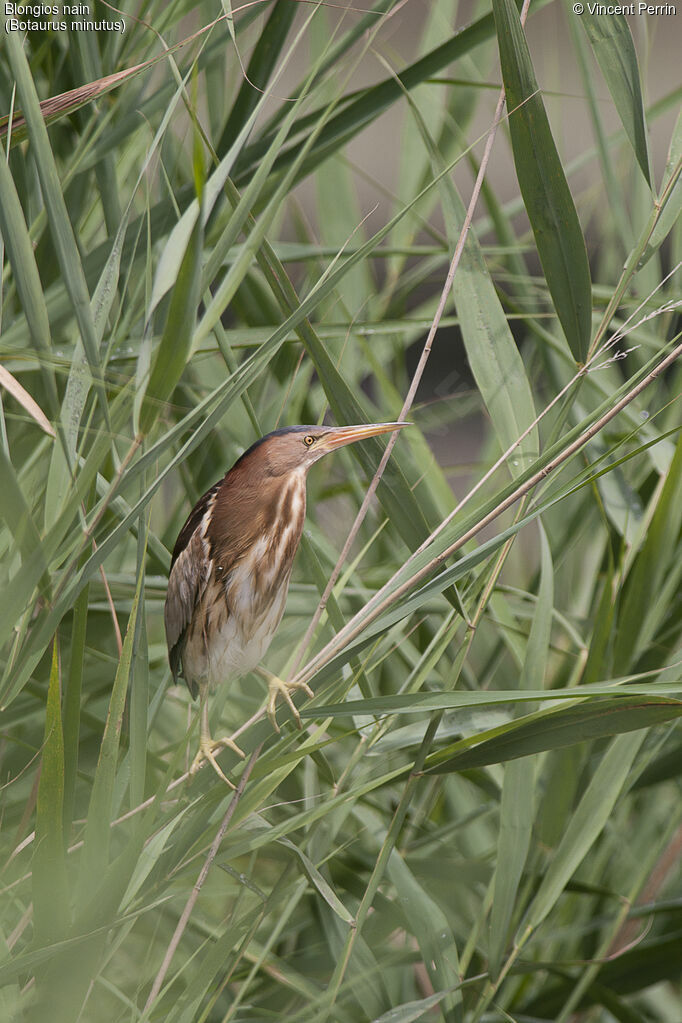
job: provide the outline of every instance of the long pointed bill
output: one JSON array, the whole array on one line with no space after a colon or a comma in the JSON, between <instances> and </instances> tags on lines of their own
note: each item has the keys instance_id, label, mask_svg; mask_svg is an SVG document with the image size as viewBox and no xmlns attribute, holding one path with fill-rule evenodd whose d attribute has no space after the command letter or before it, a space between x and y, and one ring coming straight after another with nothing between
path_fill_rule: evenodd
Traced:
<instances>
[{"instance_id":1,"label":"long pointed bill","mask_svg":"<svg viewBox=\"0 0 682 1023\"><path fill-rule=\"evenodd\" d=\"M394 432L410 424L405 422L388 422L390 423L368 424L333 428L321 438L320 448L326 453L330 452L338 448L376 435Z\"/></svg>"}]
</instances>

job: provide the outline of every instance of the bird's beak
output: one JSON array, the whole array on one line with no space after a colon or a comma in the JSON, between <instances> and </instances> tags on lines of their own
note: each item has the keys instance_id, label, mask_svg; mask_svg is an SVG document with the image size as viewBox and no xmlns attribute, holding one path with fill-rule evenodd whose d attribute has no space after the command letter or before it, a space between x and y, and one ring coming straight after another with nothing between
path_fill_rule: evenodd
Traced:
<instances>
[{"instance_id":1,"label":"bird's beak","mask_svg":"<svg viewBox=\"0 0 682 1023\"><path fill-rule=\"evenodd\" d=\"M333 428L321 438L320 448L326 453L330 452L348 444L381 434L394 432L410 424L405 422L391 422L385 423L358 425Z\"/></svg>"}]
</instances>

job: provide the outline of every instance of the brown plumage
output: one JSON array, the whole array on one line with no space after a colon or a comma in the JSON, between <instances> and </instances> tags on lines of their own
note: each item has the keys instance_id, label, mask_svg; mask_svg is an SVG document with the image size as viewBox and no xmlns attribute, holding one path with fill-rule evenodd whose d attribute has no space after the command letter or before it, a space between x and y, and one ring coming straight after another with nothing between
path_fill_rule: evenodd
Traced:
<instances>
[{"instance_id":1,"label":"brown plumage","mask_svg":"<svg viewBox=\"0 0 682 1023\"><path fill-rule=\"evenodd\" d=\"M215 758L216 751L228 745L242 757L243 753L230 737L212 741L208 725L208 693L218 685L254 670L265 654L283 614L293 562L305 521L307 472L318 459L336 448L373 435L397 430L405 424L391 423L351 427L296 426L275 431L255 443L215 485L199 499L180 532L173 552L164 616L170 665L175 681L182 674L193 697L201 700L201 745L191 769L194 773L206 759L225 780ZM300 719L290 694L297 687L312 695L308 687L269 677L268 712L276 729L275 707L278 694L284 696L300 726Z\"/></svg>"}]
</instances>

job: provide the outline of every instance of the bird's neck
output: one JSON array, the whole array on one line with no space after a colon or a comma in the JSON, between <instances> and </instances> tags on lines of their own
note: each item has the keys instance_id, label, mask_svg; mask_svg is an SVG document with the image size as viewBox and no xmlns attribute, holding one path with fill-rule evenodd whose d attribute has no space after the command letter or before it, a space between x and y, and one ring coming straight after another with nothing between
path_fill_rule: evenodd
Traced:
<instances>
[{"instance_id":1,"label":"bird's neck","mask_svg":"<svg viewBox=\"0 0 682 1023\"><path fill-rule=\"evenodd\" d=\"M246 478L233 470L226 477L216 496L208 538L214 551L219 552L221 559L229 563L240 560L261 538L292 560L300 539L305 518L306 504L306 473L300 470L280 476L263 476Z\"/></svg>"}]
</instances>

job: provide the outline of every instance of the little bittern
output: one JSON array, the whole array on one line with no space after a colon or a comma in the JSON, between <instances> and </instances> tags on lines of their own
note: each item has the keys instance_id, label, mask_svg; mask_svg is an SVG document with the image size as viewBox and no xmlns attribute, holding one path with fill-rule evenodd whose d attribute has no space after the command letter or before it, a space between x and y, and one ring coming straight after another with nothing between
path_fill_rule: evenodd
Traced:
<instances>
[{"instance_id":1,"label":"little bittern","mask_svg":"<svg viewBox=\"0 0 682 1023\"><path fill-rule=\"evenodd\" d=\"M340 447L368 437L397 430L405 423L387 423L345 427L295 426L274 431L251 446L225 475L199 499L181 530L173 552L164 615L170 666L175 681L181 673L193 697L200 699L200 747L191 769L193 774L205 760L226 780L215 758L216 752L227 745L243 757L242 751L231 738L212 740L209 729L207 697L211 689L254 670L265 654L283 615L293 561L302 534L306 505L306 479L309 468L324 455ZM275 711L277 695L283 695L299 725L301 720L290 695L298 687L313 695L308 686L269 677L268 713L276 729Z\"/></svg>"}]
</instances>

